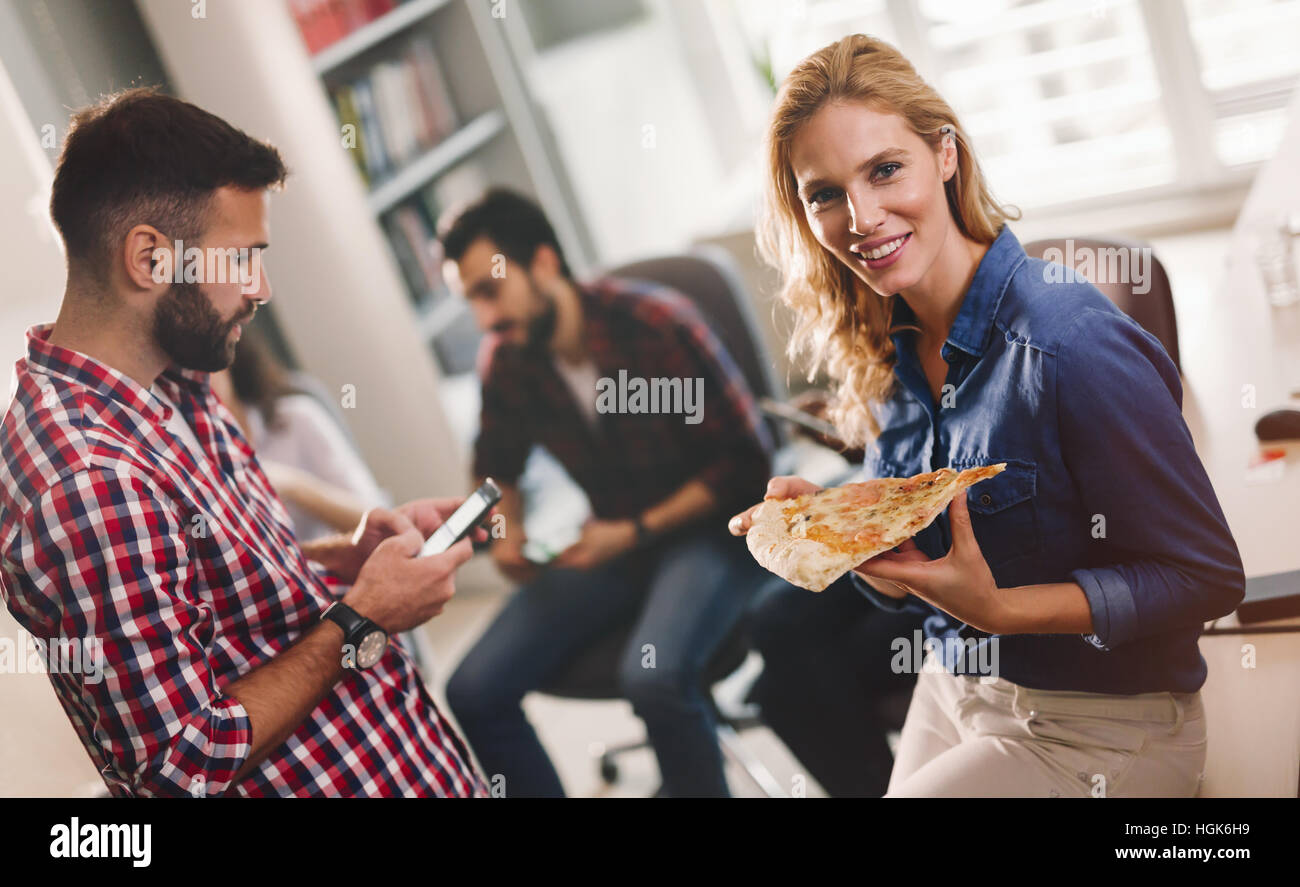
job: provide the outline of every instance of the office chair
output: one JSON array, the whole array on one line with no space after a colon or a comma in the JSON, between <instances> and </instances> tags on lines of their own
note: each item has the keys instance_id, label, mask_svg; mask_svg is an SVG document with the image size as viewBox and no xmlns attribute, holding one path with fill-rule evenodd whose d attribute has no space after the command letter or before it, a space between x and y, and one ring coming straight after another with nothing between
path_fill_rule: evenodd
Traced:
<instances>
[{"instance_id":1,"label":"office chair","mask_svg":"<svg viewBox=\"0 0 1300 887\"><path fill-rule=\"evenodd\" d=\"M672 288L692 300L737 365L753 393L776 448L773 458L773 475L795 474L823 483L838 470L837 465L819 458L835 452L813 436L792 434L790 420L782 407L789 393L774 369L776 365L765 345L751 296L729 252L717 245L698 245L688 254L659 257L623 265L606 272L609 276L645 280Z\"/></svg>"},{"instance_id":2,"label":"office chair","mask_svg":"<svg viewBox=\"0 0 1300 887\"><path fill-rule=\"evenodd\" d=\"M739 732L762 723L756 716L746 713L726 713L718 704L713 691L714 686L736 672L748 658L750 643L742 619L715 652L702 678L706 698L713 712L719 745L725 758L735 763L758 788L770 797L782 797L785 793L764 764L746 750L739 738ZM538 692L557 697L575 699L605 700L622 698L617 676L618 664L629 641L635 622L628 622L614 631L608 632L574 659L563 671L541 687ZM603 781L613 785L619 778L617 759L626 753L648 747L647 740L604 748L598 759L598 770Z\"/></svg>"},{"instance_id":3,"label":"office chair","mask_svg":"<svg viewBox=\"0 0 1300 887\"><path fill-rule=\"evenodd\" d=\"M694 303L737 365L756 399L769 398L783 400L787 392L774 371L774 363L766 351L750 297L734 261L724 248L711 245L700 245L689 254L653 258L624 265L607 271L609 277L645 280L668 287L686 296ZM778 446L789 443L784 424L764 416Z\"/></svg>"},{"instance_id":4,"label":"office chair","mask_svg":"<svg viewBox=\"0 0 1300 887\"><path fill-rule=\"evenodd\" d=\"M756 397L783 397L784 393L762 344L761 336L744 284L729 255L720 247L701 247L692 253L645 260L611 269L605 273L612 277L644 280L670 287L693 301L736 363ZM704 673L705 695L713 708L720 747L725 758L734 762L767 796L778 797L785 794L767 768L743 748L738 732L760 723L757 718L745 713L723 711L715 697L713 686L737 671L746 660L750 646L743 619L718 648ZM539 691L550 696L583 699L621 699L617 676L618 662L635 625L635 617L596 641ZM599 773L607 783L618 780L617 757L648 744L644 741L605 749L599 760ZM789 440L785 428L771 417L764 417L778 444Z\"/></svg>"},{"instance_id":5,"label":"office chair","mask_svg":"<svg viewBox=\"0 0 1300 887\"><path fill-rule=\"evenodd\" d=\"M643 279L669 286L692 300L735 360L756 398L784 399L787 393L773 369L775 364L766 350L749 294L728 251L718 246L699 246L689 254L650 259L621 266L608 272L609 276ZM747 712L720 719L720 738L725 755L737 763L771 796L784 795L765 768L758 770L745 764L738 732L762 723L759 716ZM812 477L800 469L802 461L792 444L793 437L779 413L763 411L778 448L774 458L774 473ZM901 731L912 697L911 687L870 700L888 730ZM733 661L737 667L745 656L736 657L734 649L722 649L709 669L711 684L727 674L726 665ZM629 749L620 747L607 751L601 760L602 776L617 776L611 757ZM615 645L609 663L616 663L621 645ZM850 478L845 476L833 481L818 479L821 483L842 483ZM1161 267L1157 276L1167 286L1167 277ZM744 638L731 638L731 645ZM745 704L753 702L746 693Z\"/></svg>"},{"instance_id":6,"label":"office chair","mask_svg":"<svg viewBox=\"0 0 1300 887\"><path fill-rule=\"evenodd\" d=\"M1166 269L1151 252L1150 289L1146 294L1135 293L1133 282L1105 281L1099 283L1095 269L1101 266L1101 261L1094 262L1094 274L1088 279L1119 308L1160 341L1181 374L1181 369L1176 317L1170 281ZM1100 238L1071 238L1074 251L1089 249L1095 257L1105 255L1107 250L1151 250L1150 244L1140 240L1120 237ZM1029 256L1042 259L1047 249L1058 248L1068 259L1067 238L1038 239L1023 246Z\"/></svg>"}]
</instances>

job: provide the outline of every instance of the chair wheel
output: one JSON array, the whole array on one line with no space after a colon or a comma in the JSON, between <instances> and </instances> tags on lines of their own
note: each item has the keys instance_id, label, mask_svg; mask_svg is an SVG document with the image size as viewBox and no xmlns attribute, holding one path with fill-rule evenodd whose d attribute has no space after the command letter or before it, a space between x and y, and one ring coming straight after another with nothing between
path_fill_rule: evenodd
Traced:
<instances>
[{"instance_id":1,"label":"chair wheel","mask_svg":"<svg viewBox=\"0 0 1300 887\"><path fill-rule=\"evenodd\" d=\"M607 755L601 757L599 764L599 770L602 780L608 785L613 785L618 781L619 771L617 764Z\"/></svg>"}]
</instances>

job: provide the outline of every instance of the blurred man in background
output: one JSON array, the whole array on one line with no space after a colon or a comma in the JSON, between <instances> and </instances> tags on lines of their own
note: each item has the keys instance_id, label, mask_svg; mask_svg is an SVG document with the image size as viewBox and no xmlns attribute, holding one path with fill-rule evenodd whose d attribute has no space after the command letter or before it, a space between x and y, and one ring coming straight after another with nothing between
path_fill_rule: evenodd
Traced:
<instances>
[{"instance_id":1,"label":"blurred man in background","mask_svg":"<svg viewBox=\"0 0 1300 887\"><path fill-rule=\"evenodd\" d=\"M497 189L442 223L447 284L469 302L479 327L489 334L481 356L482 414L473 467L477 477L492 476L504 490L505 536L492 544L492 555L504 574L523 585L459 666L448 686L448 699L486 773L503 775L509 796L562 795L562 784L519 704L600 638L633 625L618 672L623 692L647 727L668 796L728 795L711 706L702 684L703 670L735 625L762 577L741 539L728 538L726 516L760 498L768 477L770 442L753 398L739 371L693 305L679 294L645 283L605 279L582 285L573 279L553 230L538 206L517 194ZM577 542L543 566L526 559L523 508L517 484L532 446L543 445L587 493L593 514Z\"/></svg>"}]
</instances>

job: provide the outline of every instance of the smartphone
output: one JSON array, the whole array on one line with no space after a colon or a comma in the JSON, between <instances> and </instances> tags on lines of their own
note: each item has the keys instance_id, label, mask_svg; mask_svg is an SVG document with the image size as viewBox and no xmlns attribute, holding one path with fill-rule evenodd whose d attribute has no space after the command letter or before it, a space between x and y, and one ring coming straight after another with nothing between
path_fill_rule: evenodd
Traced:
<instances>
[{"instance_id":1,"label":"smartphone","mask_svg":"<svg viewBox=\"0 0 1300 887\"><path fill-rule=\"evenodd\" d=\"M442 553L467 535L487 517L492 507L500 501L503 493L491 478L487 478L446 520L426 541L421 549L419 556L427 556Z\"/></svg>"}]
</instances>

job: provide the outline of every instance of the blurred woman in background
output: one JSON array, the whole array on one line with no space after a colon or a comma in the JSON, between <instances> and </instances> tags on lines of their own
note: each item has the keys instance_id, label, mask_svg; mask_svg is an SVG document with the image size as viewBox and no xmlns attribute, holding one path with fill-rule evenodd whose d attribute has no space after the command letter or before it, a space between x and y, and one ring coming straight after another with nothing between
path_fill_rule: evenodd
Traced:
<instances>
[{"instance_id":1,"label":"blurred woman in background","mask_svg":"<svg viewBox=\"0 0 1300 887\"><path fill-rule=\"evenodd\" d=\"M299 540L309 540L340 532L352 532L368 509L387 504L386 498L338 421L318 398L301 390L273 354L264 336L252 327L244 331L231 369L212 375L212 385L247 437L269 479L285 504Z\"/></svg>"}]
</instances>

